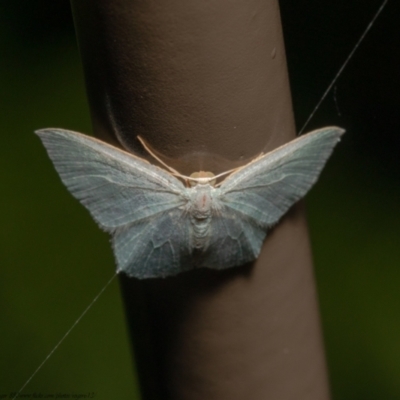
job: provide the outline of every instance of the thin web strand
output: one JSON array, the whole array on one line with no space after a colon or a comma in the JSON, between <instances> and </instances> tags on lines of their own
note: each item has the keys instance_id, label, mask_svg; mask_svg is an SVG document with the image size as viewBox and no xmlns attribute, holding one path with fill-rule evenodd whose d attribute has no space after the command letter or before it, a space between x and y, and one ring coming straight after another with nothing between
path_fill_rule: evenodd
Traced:
<instances>
[{"instance_id":1,"label":"thin web strand","mask_svg":"<svg viewBox=\"0 0 400 400\"><path fill-rule=\"evenodd\" d=\"M359 39L346 59L329 85L312 112L311 113L301 129L298 135L301 135L313 117L328 94L331 90L351 59L369 31L370 30L388 2L388 0L384 0L379 8Z\"/></svg>"},{"instance_id":2,"label":"thin web strand","mask_svg":"<svg viewBox=\"0 0 400 400\"><path fill-rule=\"evenodd\" d=\"M38 372L39 372L44 365L58 348L62 343L69 335L75 327L81 320L103 293L111 283L114 279L117 274L116 272L93 299L76 320L54 347L48 354L42 362L27 380L24 384L15 395L12 400L15 400Z\"/></svg>"}]
</instances>

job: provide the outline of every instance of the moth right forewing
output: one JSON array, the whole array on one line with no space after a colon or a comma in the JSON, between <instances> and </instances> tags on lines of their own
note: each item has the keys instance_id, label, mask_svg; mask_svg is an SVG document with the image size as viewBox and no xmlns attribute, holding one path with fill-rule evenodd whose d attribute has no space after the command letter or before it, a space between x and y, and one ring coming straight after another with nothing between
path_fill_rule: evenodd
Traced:
<instances>
[{"instance_id":1,"label":"moth right forewing","mask_svg":"<svg viewBox=\"0 0 400 400\"><path fill-rule=\"evenodd\" d=\"M145 162L139 158L93 138L74 132L50 129L38 132L63 182L74 196L89 210L93 217L103 229L111 231L119 227L144 218L149 218L163 211L182 206L187 200L186 190L183 183L166 171Z\"/></svg>"},{"instance_id":2,"label":"moth right forewing","mask_svg":"<svg viewBox=\"0 0 400 400\"><path fill-rule=\"evenodd\" d=\"M63 138L71 143L75 142L93 150L98 154L103 156L103 162L105 157L110 157L115 163L121 167L121 170L126 170L135 174L140 173L149 178L167 186L172 187L178 186L179 190L182 185L183 184L170 173L150 163L146 160L135 155L113 146L96 138L82 134L77 132L60 129L46 129L35 132L41 137L47 133L53 133L58 136L57 141L55 144L58 148L60 138Z\"/></svg>"}]
</instances>

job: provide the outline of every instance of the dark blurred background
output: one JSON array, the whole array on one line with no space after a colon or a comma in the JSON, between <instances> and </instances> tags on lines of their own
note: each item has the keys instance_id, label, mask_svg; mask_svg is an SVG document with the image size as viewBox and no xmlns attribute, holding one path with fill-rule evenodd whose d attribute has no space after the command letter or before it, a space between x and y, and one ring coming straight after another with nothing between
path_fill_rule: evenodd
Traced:
<instances>
[{"instance_id":1,"label":"dark blurred background","mask_svg":"<svg viewBox=\"0 0 400 400\"><path fill-rule=\"evenodd\" d=\"M84 209L63 187L33 130L45 127L61 127L88 133L91 129L80 62L68 0L14 0L0 2L0 201L2 213L0 231L0 396L18 390L113 274L114 262L107 235L101 232ZM317 185L306 198L329 369L334 400L400 400L400 126L398 117L400 81L398 17L400 13L400 3L391 0L306 130L336 124L348 130ZM139 398L125 330L124 317L116 279L25 389L25 393L85 395L98 399L126 399ZM301 127L381 4L381 0L280 0L297 127Z\"/></svg>"}]
</instances>

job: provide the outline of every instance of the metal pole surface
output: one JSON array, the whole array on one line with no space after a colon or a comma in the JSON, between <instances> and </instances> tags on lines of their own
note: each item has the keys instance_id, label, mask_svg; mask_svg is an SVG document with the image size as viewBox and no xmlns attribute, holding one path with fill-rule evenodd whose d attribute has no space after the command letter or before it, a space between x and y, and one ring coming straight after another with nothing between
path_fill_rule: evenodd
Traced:
<instances>
[{"instance_id":1,"label":"metal pole surface","mask_svg":"<svg viewBox=\"0 0 400 400\"><path fill-rule=\"evenodd\" d=\"M173 167L185 175L201 169L218 173L239 165L294 138L295 133L278 4L276 0L233 0L210 1L188 0L153 1L111 0L71 0L84 68L94 134L151 160L141 149L136 139L138 134ZM161 280L140 281L120 277L144 400L266 400L326 400L329 396L309 242L303 208L297 204L268 235L259 258L252 264L220 272L204 269Z\"/></svg>"}]
</instances>

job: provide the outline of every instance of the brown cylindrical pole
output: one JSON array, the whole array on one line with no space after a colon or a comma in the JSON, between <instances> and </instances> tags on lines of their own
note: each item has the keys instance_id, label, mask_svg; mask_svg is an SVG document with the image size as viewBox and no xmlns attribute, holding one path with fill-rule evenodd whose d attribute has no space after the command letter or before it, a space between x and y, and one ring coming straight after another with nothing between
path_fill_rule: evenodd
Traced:
<instances>
[{"instance_id":1,"label":"brown cylindrical pole","mask_svg":"<svg viewBox=\"0 0 400 400\"><path fill-rule=\"evenodd\" d=\"M245 163L263 151L269 151L295 137L290 95L278 5L276 0L201 1L197 0L145 1L119 0L72 0L79 43L82 55L95 134L137 153L141 151L135 137L140 134L156 152L182 173L187 174L202 169L217 173ZM144 400L239 400L292 399L325 400L329 397L307 229L302 206L295 206L268 235L259 258L252 264L220 272L205 269L193 271L172 278L143 281L122 277L121 281Z\"/></svg>"}]
</instances>

